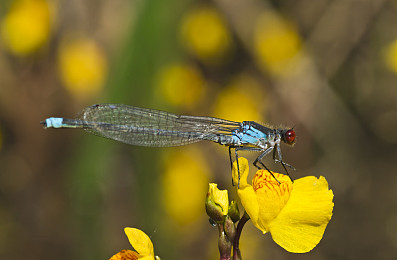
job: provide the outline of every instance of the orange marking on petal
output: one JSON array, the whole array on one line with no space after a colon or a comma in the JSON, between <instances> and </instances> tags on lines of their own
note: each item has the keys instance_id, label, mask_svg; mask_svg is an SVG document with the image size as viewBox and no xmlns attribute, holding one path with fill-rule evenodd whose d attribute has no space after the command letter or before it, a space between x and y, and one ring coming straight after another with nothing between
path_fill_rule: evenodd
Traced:
<instances>
[{"instance_id":1,"label":"orange marking on petal","mask_svg":"<svg viewBox=\"0 0 397 260\"><path fill-rule=\"evenodd\" d=\"M116 254L111 258L108 260L137 260L139 256L139 254L137 252L129 250L122 250Z\"/></svg>"},{"instance_id":2,"label":"orange marking on petal","mask_svg":"<svg viewBox=\"0 0 397 260\"><path fill-rule=\"evenodd\" d=\"M283 197L289 194L292 190L292 184L287 176L282 174L276 173L273 172L274 177L268 172L265 170L259 170L255 175L253 179L253 185L252 185L255 192L259 191L257 190L262 190L262 192L266 192L266 193L270 192L275 194L280 197ZM280 181L281 183L277 182Z\"/></svg>"}]
</instances>

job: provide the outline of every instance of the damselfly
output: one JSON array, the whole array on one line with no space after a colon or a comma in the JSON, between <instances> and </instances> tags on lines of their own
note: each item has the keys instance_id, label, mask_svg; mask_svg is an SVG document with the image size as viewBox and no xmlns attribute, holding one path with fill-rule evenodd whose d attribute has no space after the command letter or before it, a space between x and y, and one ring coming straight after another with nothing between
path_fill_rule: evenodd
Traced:
<instances>
[{"instance_id":1,"label":"damselfly","mask_svg":"<svg viewBox=\"0 0 397 260\"><path fill-rule=\"evenodd\" d=\"M273 175L261 160L268 154L272 152L274 161L281 164L288 175L287 167L294 168L283 161L280 146L282 142L292 146L295 142L295 133L294 129L281 128L275 129L264 126L253 121L236 122L212 117L206 117L179 115L161 111L118 104L96 104L82 110L77 119L56 118L52 117L40 123L46 128L81 128L91 133L128 144L141 146L162 147L184 145L204 140L212 141L229 147L230 164L232 165L232 149L234 149L238 172L238 182L240 182L240 175L238 161L238 151L254 151L262 153L252 162L258 169L265 169Z\"/></svg>"}]
</instances>

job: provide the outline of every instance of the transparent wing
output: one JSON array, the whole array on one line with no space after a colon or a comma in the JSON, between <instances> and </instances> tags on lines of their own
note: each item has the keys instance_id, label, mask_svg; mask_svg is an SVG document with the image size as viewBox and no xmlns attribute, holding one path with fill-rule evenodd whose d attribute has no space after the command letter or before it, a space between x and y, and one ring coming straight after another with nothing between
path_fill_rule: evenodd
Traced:
<instances>
[{"instance_id":1,"label":"transparent wing","mask_svg":"<svg viewBox=\"0 0 397 260\"><path fill-rule=\"evenodd\" d=\"M188 144L203 140L207 140L216 141L217 136L222 135L231 135L232 131L239 127L241 123L210 117L201 117L178 115L166 112L156 110L141 108L119 104L98 104L86 108L80 112L79 119L83 121L83 128L87 131L97 135L133 145L148 146L175 146Z\"/></svg>"}]
</instances>

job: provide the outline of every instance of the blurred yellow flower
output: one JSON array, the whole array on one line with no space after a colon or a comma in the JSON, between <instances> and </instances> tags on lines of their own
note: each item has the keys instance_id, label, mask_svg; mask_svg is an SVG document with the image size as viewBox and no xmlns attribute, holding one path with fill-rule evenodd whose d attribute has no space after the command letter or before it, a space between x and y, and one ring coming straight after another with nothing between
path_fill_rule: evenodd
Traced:
<instances>
[{"instance_id":1,"label":"blurred yellow flower","mask_svg":"<svg viewBox=\"0 0 397 260\"><path fill-rule=\"evenodd\" d=\"M397 39L393 41L386 47L384 54L385 61L388 68L388 69L397 74Z\"/></svg>"},{"instance_id":2,"label":"blurred yellow flower","mask_svg":"<svg viewBox=\"0 0 397 260\"><path fill-rule=\"evenodd\" d=\"M297 56L297 55L301 50L302 43L297 31L295 29L290 23L276 14L271 12L265 12L258 20L254 32L254 49L260 65L266 70L278 76L282 76L289 73L292 63Z\"/></svg>"},{"instance_id":3,"label":"blurred yellow flower","mask_svg":"<svg viewBox=\"0 0 397 260\"><path fill-rule=\"evenodd\" d=\"M181 38L187 49L195 55L199 59L204 62L217 64L228 54L229 54L232 48L232 38L230 33L224 20L216 9L208 6L202 6L194 9L187 13L182 21L181 34Z\"/></svg>"},{"instance_id":4,"label":"blurred yellow flower","mask_svg":"<svg viewBox=\"0 0 397 260\"><path fill-rule=\"evenodd\" d=\"M328 189L328 184L324 177L317 178L313 176L309 176L295 180L293 184L287 175L276 173L272 173L280 183L279 183L265 170L261 170L257 171L252 181L252 185L247 184L247 180L249 169L247 159L240 157L239 161L241 177L238 191L238 195L244 208L250 217L254 225L264 233L270 232L273 240L287 251L297 253L303 253L312 250L319 242L322 238L326 227L332 216L333 206L333 191ZM233 178L237 184L237 165L234 161L233 170Z\"/></svg>"},{"instance_id":5,"label":"blurred yellow flower","mask_svg":"<svg viewBox=\"0 0 397 260\"><path fill-rule=\"evenodd\" d=\"M214 105L213 116L230 120L239 121L245 121L249 120L256 121L260 121L264 120L263 115L263 108L267 104L265 96L258 83L251 77L245 75L241 75L230 81L232 82L219 93Z\"/></svg>"},{"instance_id":6,"label":"blurred yellow flower","mask_svg":"<svg viewBox=\"0 0 397 260\"><path fill-rule=\"evenodd\" d=\"M9 10L1 21L1 36L5 46L14 54L20 56L26 56L36 51L44 45L48 41L50 33L52 20L51 13L52 6L49 5L50 2L43 0L17 0L13 1Z\"/></svg>"},{"instance_id":7,"label":"blurred yellow flower","mask_svg":"<svg viewBox=\"0 0 397 260\"><path fill-rule=\"evenodd\" d=\"M110 258L110 260L130 260L141 259L148 260L161 259L154 255L153 245L150 239L144 232L140 230L135 228L131 228L127 227L124 230L132 247L136 250L136 252L129 250L123 250L118 253Z\"/></svg>"},{"instance_id":8,"label":"blurred yellow flower","mask_svg":"<svg viewBox=\"0 0 397 260\"><path fill-rule=\"evenodd\" d=\"M163 202L166 210L170 216L180 224L187 224L195 221L202 214L203 196L206 192L208 181L208 177L207 175L209 171L201 151L193 147L181 147L175 149L173 152L167 153L165 163L165 172L163 176L163 193L164 191Z\"/></svg>"},{"instance_id":9,"label":"blurred yellow flower","mask_svg":"<svg viewBox=\"0 0 397 260\"><path fill-rule=\"evenodd\" d=\"M58 68L63 83L67 90L74 96L78 98L86 98L99 93L102 89L105 83L107 76L107 60L104 52L93 39L82 37L66 37L61 43L58 52Z\"/></svg>"},{"instance_id":10,"label":"blurred yellow flower","mask_svg":"<svg viewBox=\"0 0 397 260\"><path fill-rule=\"evenodd\" d=\"M158 92L164 100L168 102L173 105L183 107L192 107L200 101L204 94L206 88L206 84L205 80L198 69L196 67L185 64L170 64L160 70L158 77L157 85L159 90Z\"/></svg>"}]
</instances>

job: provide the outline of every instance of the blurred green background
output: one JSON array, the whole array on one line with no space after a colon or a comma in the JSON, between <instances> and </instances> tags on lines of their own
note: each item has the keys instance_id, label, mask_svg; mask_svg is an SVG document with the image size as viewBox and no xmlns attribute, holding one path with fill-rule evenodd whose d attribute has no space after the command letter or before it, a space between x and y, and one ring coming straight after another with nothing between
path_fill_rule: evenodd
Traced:
<instances>
[{"instance_id":1,"label":"blurred green background","mask_svg":"<svg viewBox=\"0 0 397 260\"><path fill-rule=\"evenodd\" d=\"M227 149L211 143L202 143L176 148L150 148L129 146L87 134L77 130L44 130L39 122L50 116L74 117L82 108L97 103L121 103L198 116L214 116L232 120L255 120L277 126L295 126L298 140L294 148L282 147L284 160L299 169L292 173L294 178L324 175L335 195L334 214L319 245L310 253L299 255L288 253L248 223L242 235L241 246L244 259L394 259L397 255L397 1L377 0L256 1L252 0L177 1L125 0L102 1L28 0L2 0L0 8L0 259L108 259L119 250L131 248L123 231L124 227L138 227L152 238L156 254L165 259L217 259L217 229L211 227L205 214L204 201L209 182L216 182L234 198ZM281 172L280 167L267 158L268 167ZM254 158L256 154L248 153L246 157Z\"/></svg>"}]
</instances>

